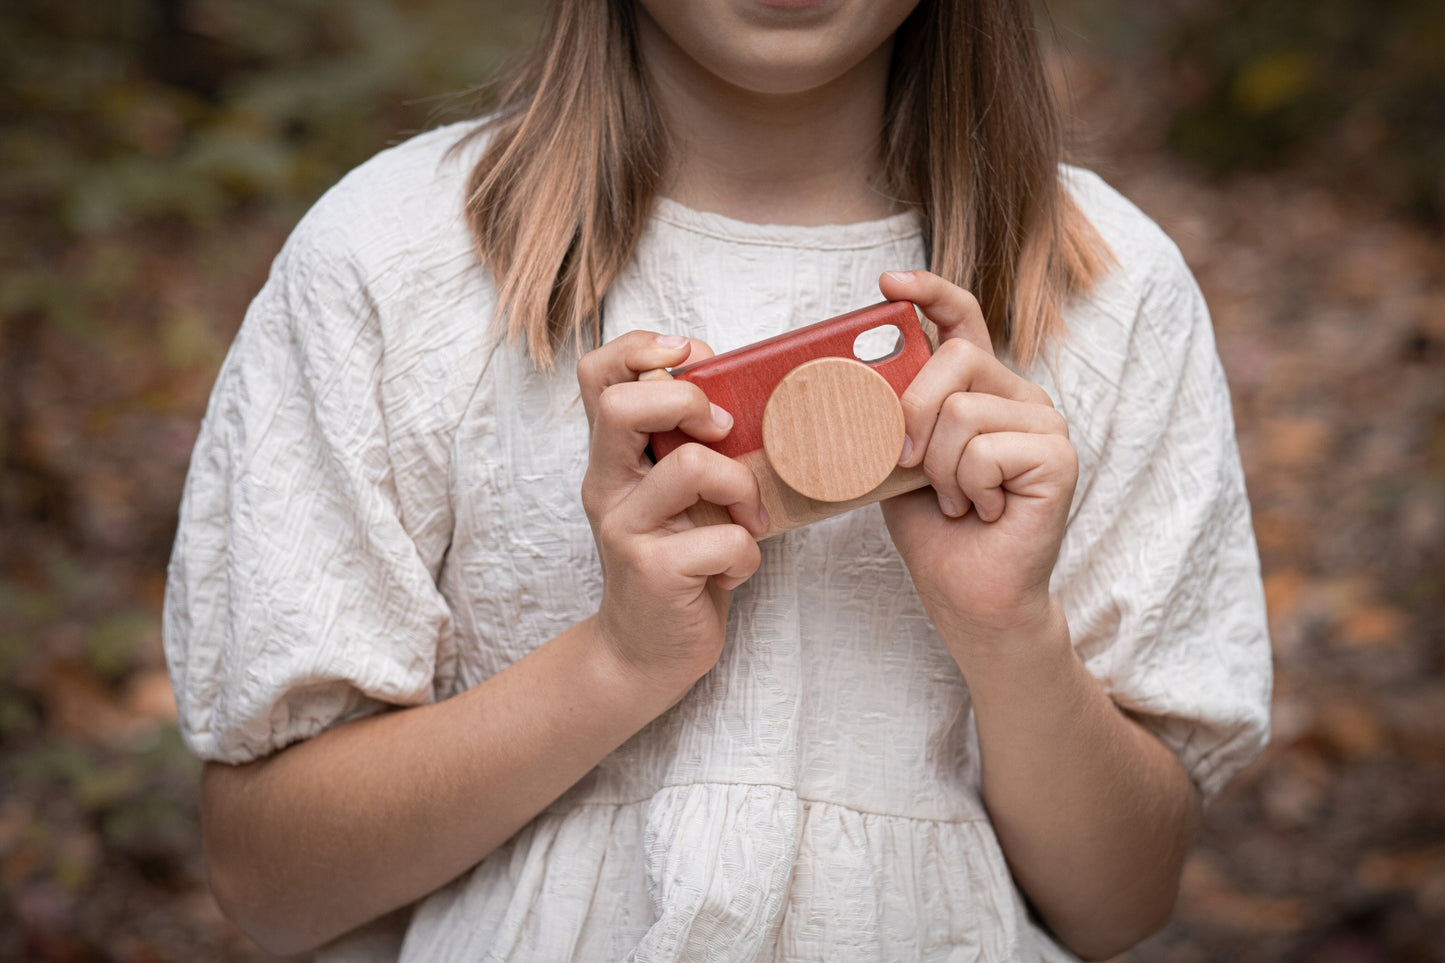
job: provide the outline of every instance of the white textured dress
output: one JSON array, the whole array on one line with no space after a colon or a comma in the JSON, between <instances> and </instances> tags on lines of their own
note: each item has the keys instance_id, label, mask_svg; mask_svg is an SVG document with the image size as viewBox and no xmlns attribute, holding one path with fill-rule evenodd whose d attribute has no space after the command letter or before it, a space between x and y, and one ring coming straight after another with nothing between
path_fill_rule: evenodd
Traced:
<instances>
[{"instance_id":1,"label":"white textured dress","mask_svg":"<svg viewBox=\"0 0 1445 963\"><path fill-rule=\"evenodd\" d=\"M548 375L493 340L494 283L478 262L462 213L464 182L477 147L449 153L464 127L427 133L372 159L330 191L298 226L249 312L220 374L191 465L170 572L165 638L187 743L204 759L243 763L383 707L441 700L476 685L597 609L602 579L579 495L589 441L570 358ZM765 542L759 573L736 593L722 660L679 705L644 729L480 865L403 914L347 937L321 953L330 960L1071 960L1036 923L1013 882L980 799L976 735L966 684L929 622L875 505ZM1054 580L1080 654L1111 696L1173 749L1206 798L1259 752L1267 733L1270 662L1259 572L1227 393L1203 300L1176 249L1149 220L1092 175L1071 170L1070 186L1120 262L1091 298L1068 307L1068 338L1025 375L1046 388L1068 420L1082 471ZM839 227L760 226L661 202L629 267L606 297L606 337L639 328L698 336L719 352L880 300L878 273L925 265L923 238L911 215Z\"/></svg>"}]
</instances>

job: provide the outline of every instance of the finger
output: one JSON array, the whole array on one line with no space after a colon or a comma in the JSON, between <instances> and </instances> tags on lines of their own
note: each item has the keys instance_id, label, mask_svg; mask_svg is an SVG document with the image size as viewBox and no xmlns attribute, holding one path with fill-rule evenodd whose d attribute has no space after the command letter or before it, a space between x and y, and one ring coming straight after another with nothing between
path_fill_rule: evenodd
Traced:
<instances>
[{"instance_id":1,"label":"finger","mask_svg":"<svg viewBox=\"0 0 1445 963\"><path fill-rule=\"evenodd\" d=\"M694 338L689 340L689 352L681 364L674 367L688 367L709 359L715 356L713 349L704 341Z\"/></svg>"},{"instance_id":2,"label":"finger","mask_svg":"<svg viewBox=\"0 0 1445 963\"><path fill-rule=\"evenodd\" d=\"M909 300L938 328L940 342L955 339L964 339L993 355L992 342L980 304L973 294L933 273L921 271L887 272L880 277L880 291L891 300Z\"/></svg>"},{"instance_id":3,"label":"finger","mask_svg":"<svg viewBox=\"0 0 1445 963\"><path fill-rule=\"evenodd\" d=\"M658 540L654 547L654 561L684 575L692 577L713 577L720 588L730 591L753 575L761 563L761 551L755 539L740 527L729 525L711 525L675 533Z\"/></svg>"},{"instance_id":4,"label":"finger","mask_svg":"<svg viewBox=\"0 0 1445 963\"><path fill-rule=\"evenodd\" d=\"M713 350L704 342L695 339L691 341L689 356L678 367L687 367L715 356ZM669 380L673 377L667 368L654 368L641 372L638 376L638 381Z\"/></svg>"},{"instance_id":5,"label":"finger","mask_svg":"<svg viewBox=\"0 0 1445 963\"><path fill-rule=\"evenodd\" d=\"M657 530L670 522L701 499L726 508L734 521L756 538L766 532L769 519L762 504L756 477L746 465L698 444L685 444L658 462L644 478L622 498L615 511L614 522L622 531L635 534Z\"/></svg>"},{"instance_id":6,"label":"finger","mask_svg":"<svg viewBox=\"0 0 1445 963\"><path fill-rule=\"evenodd\" d=\"M983 393L1014 401L1052 408L1052 400L1043 389L1010 370L992 355L965 339L955 339L942 343L921 369L900 398L904 415L907 440L900 464L910 468L919 463L928 448L944 404L950 396L959 393Z\"/></svg>"},{"instance_id":7,"label":"finger","mask_svg":"<svg viewBox=\"0 0 1445 963\"><path fill-rule=\"evenodd\" d=\"M646 331L631 331L582 356L578 363L577 375L585 411L590 421L595 418L597 401L607 388L620 383L636 381L641 373L694 362L712 356L712 351L705 343L677 335L663 335Z\"/></svg>"},{"instance_id":8,"label":"finger","mask_svg":"<svg viewBox=\"0 0 1445 963\"><path fill-rule=\"evenodd\" d=\"M647 463L644 453L652 434L677 428L704 442L715 442L726 436L733 423L732 415L709 401L702 389L690 382L669 379L647 382L629 381L610 385L596 400L596 414L592 425L590 470L596 472L596 479L607 486L636 483L638 469Z\"/></svg>"},{"instance_id":9,"label":"finger","mask_svg":"<svg viewBox=\"0 0 1445 963\"><path fill-rule=\"evenodd\" d=\"M1020 432L1034 434L1060 434L1067 437L1067 423L1054 408L1015 401L979 392L953 393L945 400L922 461L923 471L936 492L941 510L950 517L960 517L968 512L970 501L958 481L959 464L968 445L979 435L998 432Z\"/></svg>"},{"instance_id":10,"label":"finger","mask_svg":"<svg viewBox=\"0 0 1445 963\"><path fill-rule=\"evenodd\" d=\"M1067 511L1077 479L1077 454L1068 439L1058 434L1036 434L1012 432L997 432L977 436L964 451L959 463L957 478L961 489L983 521L993 522L1004 516L1015 501L1045 503L1051 501L1061 518Z\"/></svg>"}]
</instances>

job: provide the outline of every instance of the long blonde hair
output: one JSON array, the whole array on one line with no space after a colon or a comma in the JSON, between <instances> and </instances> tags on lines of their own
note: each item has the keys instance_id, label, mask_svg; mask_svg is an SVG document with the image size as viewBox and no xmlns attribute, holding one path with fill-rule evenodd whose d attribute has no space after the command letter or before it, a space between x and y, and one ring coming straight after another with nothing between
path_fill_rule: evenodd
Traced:
<instances>
[{"instance_id":1,"label":"long blonde hair","mask_svg":"<svg viewBox=\"0 0 1445 963\"><path fill-rule=\"evenodd\" d=\"M973 292L980 302L996 344L1025 366L1061 331L1064 299L1089 290L1110 261L1107 247L1061 184L1062 124L1038 44L1030 0L922 0L896 35L882 137L884 190L915 208L923 221L932 270ZM495 274L508 339L525 347L535 366L549 368L567 342L583 351L601 341L601 299L634 250L651 210L666 163L667 138L638 50L635 0L557 0L539 42L501 81L495 110L483 128L491 137L468 182L467 216L483 261Z\"/></svg>"}]
</instances>

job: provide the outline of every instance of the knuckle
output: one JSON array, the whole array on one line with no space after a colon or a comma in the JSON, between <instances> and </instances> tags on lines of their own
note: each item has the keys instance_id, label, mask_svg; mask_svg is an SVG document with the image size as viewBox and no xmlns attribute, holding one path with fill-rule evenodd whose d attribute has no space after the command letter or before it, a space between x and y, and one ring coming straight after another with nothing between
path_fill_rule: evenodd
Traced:
<instances>
[{"instance_id":1,"label":"knuckle","mask_svg":"<svg viewBox=\"0 0 1445 963\"><path fill-rule=\"evenodd\" d=\"M948 360L956 360L959 355L966 350L968 342L963 339L956 338L952 338L941 343L935 351L935 355Z\"/></svg>"},{"instance_id":2,"label":"knuckle","mask_svg":"<svg viewBox=\"0 0 1445 963\"><path fill-rule=\"evenodd\" d=\"M1076 473L1078 469L1079 459L1077 448L1064 436L1053 436L1056 456L1062 464L1072 472Z\"/></svg>"},{"instance_id":3,"label":"knuckle","mask_svg":"<svg viewBox=\"0 0 1445 963\"><path fill-rule=\"evenodd\" d=\"M723 535L726 549L730 555L744 557L757 553L757 543L745 529L737 525L728 525Z\"/></svg>"},{"instance_id":4,"label":"knuckle","mask_svg":"<svg viewBox=\"0 0 1445 963\"><path fill-rule=\"evenodd\" d=\"M602 378L602 373L605 363L601 353L605 349L599 348L585 353L577 362L576 371L578 382L585 387L596 385Z\"/></svg>"},{"instance_id":5,"label":"knuckle","mask_svg":"<svg viewBox=\"0 0 1445 963\"><path fill-rule=\"evenodd\" d=\"M720 526L716 536L721 553L731 563L728 567L734 570L736 574L743 574L736 569L755 570L761 561L761 551L756 540L743 527L736 525Z\"/></svg>"},{"instance_id":6,"label":"knuckle","mask_svg":"<svg viewBox=\"0 0 1445 963\"><path fill-rule=\"evenodd\" d=\"M966 289L958 288L959 296L963 309L969 312L981 316L983 315L981 303L973 292Z\"/></svg>"},{"instance_id":7,"label":"knuckle","mask_svg":"<svg viewBox=\"0 0 1445 963\"><path fill-rule=\"evenodd\" d=\"M973 407L970 396L963 392L953 392L945 398L942 407L942 416L955 420L963 420L968 417Z\"/></svg>"},{"instance_id":8,"label":"knuckle","mask_svg":"<svg viewBox=\"0 0 1445 963\"><path fill-rule=\"evenodd\" d=\"M625 534L620 523L614 515L602 515L597 521L596 527L597 537L600 542L611 547L615 551L624 541Z\"/></svg>"},{"instance_id":9,"label":"knuckle","mask_svg":"<svg viewBox=\"0 0 1445 963\"><path fill-rule=\"evenodd\" d=\"M598 541L606 547L606 555L617 563L628 568L647 571L656 547L662 540L652 537L631 527L619 517L621 513L613 512L598 522Z\"/></svg>"},{"instance_id":10,"label":"knuckle","mask_svg":"<svg viewBox=\"0 0 1445 963\"><path fill-rule=\"evenodd\" d=\"M983 460L989 460L997 458L1008 443L999 433L983 432L972 438L965 454Z\"/></svg>"},{"instance_id":11,"label":"knuckle","mask_svg":"<svg viewBox=\"0 0 1445 963\"><path fill-rule=\"evenodd\" d=\"M670 457L673 461L677 470L684 475L690 477L703 473L709 467L711 451L699 443L689 442L675 450Z\"/></svg>"},{"instance_id":12,"label":"knuckle","mask_svg":"<svg viewBox=\"0 0 1445 963\"><path fill-rule=\"evenodd\" d=\"M597 518L602 512L604 505L601 494L598 490L590 472L584 478L580 494L584 513L590 518Z\"/></svg>"},{"instance_id":13,"label":"knuckle","mask_svg":"<svg viewBox=\"0 0 1445 963\"><path fill-rule=\"evenodd\" d=\"M949 364L957 366L969 366L975 363L978 357L982 352L980 348L965 338L951 338L939 346L936 353L942 356Z\"/></svg>"},{"instance_id":14,"label":"knuckle","mask_svg":"<svg viewBox=\"0 0 1445 963\"><path fill-rule=\"evenodd\" d=\"M753 470L744 464L732 459L728 459L728 464L739 480L745 496L749 499L755 500L761 503L763 498L762 486L758 476Z\"/></svg>"},{"instance_id":15,"label":"knuckle","mask_svg":"<svg viewBox=\"0 0 1445 963\"><path fill-rule=\"evenodd\" d=\"M614 423L622 419L626 410L624 393L618 390L620 386L614 385L603 389L597 399L597 416L599 421Z\"/></svg>"},{"instance_id":16,"label":"knuckle","mask_svg":"<svg viewBox=\"0 0 1445 963\"><path fill-rule=\"evenodd\" d=\"M629 370L633 367L639 355L647 350L655 344L657 335L653 332L642 330L635 330L626 333L616 340L623 359L628 363Z\"/></svg>"}]
</instances>

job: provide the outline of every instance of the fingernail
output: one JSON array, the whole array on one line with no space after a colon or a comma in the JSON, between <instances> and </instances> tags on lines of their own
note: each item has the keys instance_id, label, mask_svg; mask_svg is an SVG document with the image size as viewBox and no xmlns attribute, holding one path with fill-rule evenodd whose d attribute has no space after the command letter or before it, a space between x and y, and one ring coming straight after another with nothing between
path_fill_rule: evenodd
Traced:
<instances>
[{"instance_id":1,"label":"fingernail","mask_svg":"<svg viewBox=\"0 0 1445 963\"><path fill-rule=\"evenodd\" d=\"M911 458L914 448L914 444L910 436L905 435L902 452L899 458L899 464L906 464Z\"/></svg>"},{"instance_id":2,"label":"fingernail","mask_svg":"<svg viewBox=\"0 0 1445 963\"><path fill-rule=\"evenodd\" d=\"M759 507L759 517L763 533L770 527L770 516L765 504L760 502Z\"/></svg>"},{"instance_id":3,"label":"fingernail","mask_svg":"<svg viewBox=\"0 0 1445 963\"><path fill-rule=\"evenodd\" d=\"M732 415L724 409L715 404L711 404L711 411L712 417L716 426L723 429L729 429L732 427L734 420Z\"/></svg>"},{"instance_id":4,"label":"fingernail","mask_svg":"<svg viewBox=\"0 0 1445 963\"><path fill-rule=\"evenodd\" d=\"M689 339L685 336L676 334L658 335L657 341L661 346L675 349L685 346L689 343Z\"/></svg>"},{"instance_id":5,"label":"fingernail","mask_svg":"<svg viewBox=\"0 0 1445 963\"><path fill-rule=\"evenodd\" d=\"M908 283L914 280L914 273L910 271L906 272L896 271L889 271L885 274L893 280L905 283Z\"/></svg>"},{"instance_id":6,"label":"fingernail","mask_svg":"<svg viewBox=\"0 0 1445 963\"><path fill-rule=\"evenodd\" d=\"M955 518L958 514L958 509L956 504L950 499L945 496L939 495L940 510L947 516Z\"/></svg>"}]
</instances>

